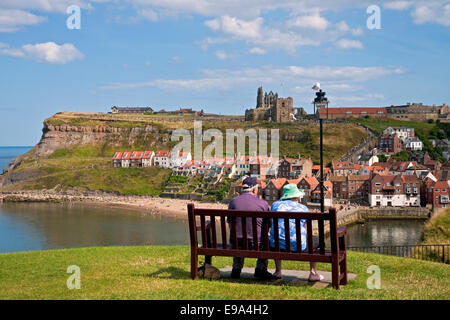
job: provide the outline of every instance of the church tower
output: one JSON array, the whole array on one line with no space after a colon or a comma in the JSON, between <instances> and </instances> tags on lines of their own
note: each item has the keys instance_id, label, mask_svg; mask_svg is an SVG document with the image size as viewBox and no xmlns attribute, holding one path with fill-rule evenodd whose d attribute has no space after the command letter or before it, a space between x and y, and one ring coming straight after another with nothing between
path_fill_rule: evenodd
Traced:
<instances>
[{"instance_id":1,"label":"church tower","mask_svg":"<svg viewBox=\"0 0 450 320\"><path fill-rule=\"evenodd\" d=\"M262 108L264 107L264 103L263 88L261 87L259 87L257 91L257 103L256 108Z\"/></svg>"}]
</instances>

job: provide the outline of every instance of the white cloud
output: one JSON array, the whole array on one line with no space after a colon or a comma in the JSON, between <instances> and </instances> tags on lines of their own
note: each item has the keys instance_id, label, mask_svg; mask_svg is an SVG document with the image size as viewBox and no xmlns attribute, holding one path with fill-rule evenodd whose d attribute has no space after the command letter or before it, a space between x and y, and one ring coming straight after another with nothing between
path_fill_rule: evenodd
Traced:
<instances>
[{"instance_id":1,"label":"white cloud","mask_svg":"<svg viewBox=\"0 0 450 320\"><path fill-rule=\"evenodd\" d=\"M351 32L353 36L360 36L364 34L364 33L363 29L359 27L359 28L352 29Z\"/></svg>"},{"instance_id":2,"label":"white cloud","mask_svg":"<svg viewBox=\"0 0 450 320\"><path fill-rule=\"evenodd\" d=\"M9 45L3 43L0 47L0 55L7 55L16 57L33 59L42 62L52 64L64 64L77 59L81 59L85 56L72 44L68 43L61 45L59 45L53 42L46 42L48 43L28 44L24 45L19 49L13 49L9 47Z\"/></svg>"},{"instance_id":3,"label":"white cloud","mask_svg":"<svg viewBox=\"0 0 450 320\"><path fill-rule=\"evenodd\" d=\"M249 50L249 53L257 55L263 55L267 53L267 51L263 49L258 47L254 47Z\"/></svg>"},{"instance_id":4,"label":"white cloud","mask_svg":"<svg viewBox=\"0 0 450 320\"><path fill-rule=\"evenodd\" d=\"M408 9L413 5L413 2L411 1L391 1L384 4L383 5L385 8L393 10L400 10L400 11Z\"/></svg>"},{"instance_id":5,"label":"white cloud","mask_svg":"<svg viewBox=\"0 0 450 320\"><path fill-rule=\"evenodd\" d=\"M226 51L220 50L218 50L214 52L214 54L218 59L223 60L231 58L235 58L236 56L235 54L231 54L224 52Z\"/></svg>"},{"instance_id":6,"label":"white cloud","mask_svg":"<svg viewBox=\"0 0 450 320\"><path fill-rule=\"evenodd\" d=\"M0 32L13 32L17 31L21 29L25 26L37 25L47 20L47 18L45 17L35 15L26 11L14 9L0 9Z\"/></svg>"},{"instance_id":7,"label":"white cloud","mask_svg":"<svg viewBox=\"0 0 450 320\"><path fill-rule=\"evenodd\" d=\"M118 82L105 85L100 88L110 90L139 88L146 87L154 87L166 90L186 89L189 90L209 90L211 89L224 90L240 87L244 85L254 86L262 83L269 84L279 84L280 82L303 83L307 83L332 81L336 82L349 81L357 83L386 76L404 73L401 69L382 67L359 67L349 66L341 67L319 66L304 67L300 66L290 66L277 68L269 66L266 66L259 69L249 68L237 70L221 69L206 69L202 71L202 77L195 79L156 79L145 82L131 83L122 83ZM336 83L334 88L337 90L350 90L350 84L342 84Z\"/></svg>"},{"instance_id":8,"label":"white cloud","mask_svg":"<svg viewBox=\"0 0 450 320\"><path fill-rule=\"evenodd\" d=\"M337 47L343 49L358 49L362 50L364 48L363 44L360 41L356 40L346 39L342 39L338 41L337 40L336 45Z\"/></svg>"},{"instance_id":9,"label":"white cloud","mask_svg":"<svg viewBox=\"0 0 450 320\"><path fill-rule=\"evenodd\" d=\"M321 83L322 88L326 91L331 91L335 92L344 91L344 92L361 90L362 86L343 83ZM310 92L312 91L311 87L313 87L310 85L306 85L302 86L297 86L292 89L294 92L301 93Z\"/></svg>"},{"instance_id":10,"label":"white cloud","mask_svg":"<svg viewBox=\"0 0 450 320\"><path fill-rule=\"evenodd\" d=\"M298 47L306 45L319 45L320 43L316 40L305 38L297 32L287 31L283 31L264 26L263 25L263 18L258 18L248 21L243 20L233 17L223 16L206 22L204 24L214 31L223 33L231 38L230 42L238 40L244 41L248 44L259 47L280 49L288 51L290 53L294 53Z\"/></svg>"},{"instance_id":11,"label":"white cloud","mask_svg":"<svg viewBox=\"0 0 450 320\"><path fill-rule=\"evenodd\" d=\"M422 5L418 5L412 13L413 19L414 17L414 22L418 24L433 23L439 24L445 26L450 26L450 3L442 4L435 2L429 1L431 2Z\"/></svg>"},{"instance_id":12,"label":"white cloud","mask_svg":"<svg viewBox=\"0 0 450 320\"><path fill-rule=\"evenodd\" d=\"M157 13L154 10L150 9L140 9L142 10L138 10L138 15L143 18L149 21L154 22L158 21L159 18Z\"/></svg>"},{"instance_id":13,"label":"white cloud","mask_svg":"<svg viewBox=\"0 0 450 320\"><path fill-rule=\"evenodd\" d=\"M1 0L0 7L10 9L33 10L48 12L56 12L65 13L67 8L71 5L77 5L84 9L92 9L91 3L98 2L106 2L101 0L51 0Z\"/></svg>"},{"instance_id":14,"label":"white cloud","mask_svg":"<svg viewBox=\"0 0 450 320\"><path fill-rule=\"evenodd\" d=\"M357 96L330 96L329 99L334 103L347 103L362 102L372 100L384 100L386 97L382 94L378 93L368 93L370 94L366 94Z\"/></svg>"},{"instance_id":15,"label":"white cloud","mask_svg":"<svg viewBox=\"0 0 450 320\"><path fill-rule=\"evenodd\" d=\"M15 57L23 57L25 56L24 52L19 49L10 48L9 44L0 42L0 55L5 55Z\"/></svg>"},{"instance_id":16,"label":"white cloud","mask_svg":"<svg viewBox=\"0 0 450 320\"><path fill-rule=\"evenodd\" d=\"M222 17L204 22L206 26L215 31L221 31L232 36L242 39L256 39L261 37L262 29L263 18L258 18L254 20L248 21L241 20L234 17L226 16L222 16Z\"/></svg>"},{"instance_id":17,"label":"white cloud","mask_svg":"<svg viewBox=\"0 0 450 320\"><path fill-rule=\"evenodd\" d=\"M287 22L288 27L295 27L311 29L322 30L326 30L329 24L329 23L326 19L322 17L321 17L319 13L311 15L303 16L298 17Z\"/></svg>"}]
</instances>

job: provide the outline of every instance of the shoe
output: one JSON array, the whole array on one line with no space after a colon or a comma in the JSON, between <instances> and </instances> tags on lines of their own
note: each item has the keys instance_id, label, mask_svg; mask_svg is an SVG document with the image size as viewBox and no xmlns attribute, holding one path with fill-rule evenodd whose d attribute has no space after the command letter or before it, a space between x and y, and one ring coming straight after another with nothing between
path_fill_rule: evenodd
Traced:
<instances>
[{"instance_id":1,"label":"shoe","mask_svg":"<svg viewBox=\"0 0 450 320\"><path fill-rule=\"evenodd\" d=\"M309 282L318 282L323 280L325 278L322 275L318 274L310 274L309 278L308 279Z\"/></svg>"},{"instance_id":2,"label":"shoe","mask_svg":"<svg viewBox=\"0 0 450 320\"><path fill-rule=\"evenodd\" d=\"M275 279L279 280L283 279L283 278L282 274L280 274L274 273L273 276Z\"/></svg>"},{"instance_id":3,"label":"shoe","mask_svg":"<svg viewBox=\"0 0 450 320\"><path fill-rule=\"evenodd\" d=\"M232 269L231 276L232 279L240 279L241 270L239 269Z\"/></svg>"},{"instance_id":4,"label":"shoe","mask_svg":"<svg viewBox=\"0 0 450 320\"><path fill-rule=\"evenodd\" d=\"M254 277L259 279L262 280L272 280L277 279L276 277L271 274L271 273L266 270L262 269L255 269Z\"/></svg>"}]
</instances>

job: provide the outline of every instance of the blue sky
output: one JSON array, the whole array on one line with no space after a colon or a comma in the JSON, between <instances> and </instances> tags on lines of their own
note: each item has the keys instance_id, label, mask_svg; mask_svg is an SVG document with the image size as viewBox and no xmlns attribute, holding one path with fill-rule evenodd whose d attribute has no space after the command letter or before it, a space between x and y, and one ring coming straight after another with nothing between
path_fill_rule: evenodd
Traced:
<instances>
[{"instance_id":1,"label":"blue sky","mask_svg":"<svg viewBox=\"0 0 450 320\"><path fill-rule=\"evenodd\" d=\"M157 110L186 107L224 114L243 114L245 109L255 107L257 86L262 85L266 91L278 91L281 96L293 96L295 107L303 107L311 113L312 84L319 81L328 93L332 107L359 106L384 106L414 102L439 105L449 103L450 1L438 0L419 1L311 0L231 0L225 1L195 0L2 0L0 6L0 145L33 145L40 140L43 119L62 111L108 112L111 106L150 106ZM77 4L81 10L81 29L68 30L66 8ZM378 5L381 10L381 29L369 30L366 21L371 15L365 12L369 5Z\"/></svg>"}]
</instances>

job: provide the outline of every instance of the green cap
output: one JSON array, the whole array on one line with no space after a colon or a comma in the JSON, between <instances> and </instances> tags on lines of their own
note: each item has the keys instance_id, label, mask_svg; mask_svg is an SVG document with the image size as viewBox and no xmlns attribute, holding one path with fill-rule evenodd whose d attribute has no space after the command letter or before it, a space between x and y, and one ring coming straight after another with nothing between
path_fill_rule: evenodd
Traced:
<instances>
[{"instance_id":1,"label":"green cap","mask_svg":"<svg viewBox=\"0 0 450 320\"><path fill-rule=\"evenodd\" d=\"M284 200L296 198L301 198L303 197L305 193L302 190L298 189L296 184L288 184L283 187L283 194L280 200Z\"/></svg>"}]
</instances>

